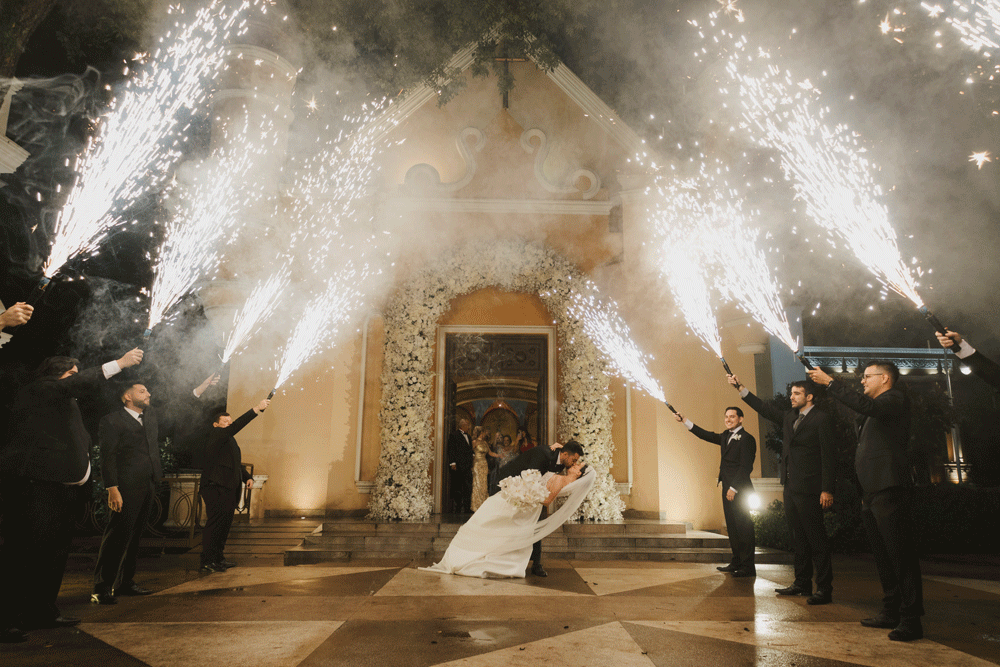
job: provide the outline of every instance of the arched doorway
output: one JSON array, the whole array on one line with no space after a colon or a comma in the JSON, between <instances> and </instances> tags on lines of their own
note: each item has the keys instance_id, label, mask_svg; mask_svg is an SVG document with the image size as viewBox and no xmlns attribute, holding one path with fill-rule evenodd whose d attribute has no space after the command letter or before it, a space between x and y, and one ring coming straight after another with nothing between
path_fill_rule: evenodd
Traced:
<instances>
[{"instance_id":1,"label":"arched doorway","mask_svg":"<svg viewBox=\"0 0 1000 667\"><path fill-rule=\"evenodd\" d=\"M488 429L513 436L517 428L524 427L535 444L547 442L556 417L555 372L555 327L495 326L491 327L441 326L438 330L436 369L438 375L437 400L434 493L434 512L449 512L449 474L445 459L448 436L455 430L459 419L466 418L474 425L485 425Z\"/></svg>"}]
</instances>

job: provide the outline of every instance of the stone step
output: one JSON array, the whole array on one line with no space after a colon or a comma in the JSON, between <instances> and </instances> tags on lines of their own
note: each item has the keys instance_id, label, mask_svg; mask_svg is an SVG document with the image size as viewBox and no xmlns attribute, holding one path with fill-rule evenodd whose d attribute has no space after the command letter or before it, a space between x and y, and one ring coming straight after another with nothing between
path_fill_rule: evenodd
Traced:
<instances>
[{"instance_id":1,"label":"stone step","mask_svg":"<svg viewBox=\"0 0 1000 667\"><path fill-rule=\"evenodd\" d=\"M727 548L683 548L634 550L621 548L596 550L544 549L545 557L554 559L600 561L617 560L670 562L727 563L731 556L731 550ZM439 549L399 551L343 548L343 549L302 546L286 550L284 561L285 566L329 562L343 562L355 560L423 559L439 559L445 551ZM769 549L757 549L755 559L758 564L779 563L791 563L792 555L788 553Z\"/></svg>"},{"instance_id":2,"label":"stone step","mask_svg":"<svg viewBox=\"0 0 1000 667\"><path fill-rule=\"evenodd\" d=\"M454 535L461 526L461 522L401 522L379 523L357 520L343 520L345 521L327 522L322 523L321 532L325 534L331 533L348 535L373 534L415 534ZM581 535L627 536L640 535L684 535L687 531L686 524L678 522L649 522L636 523L578 524L565 524L552 534Z\"/></svg>"}]
</instances>

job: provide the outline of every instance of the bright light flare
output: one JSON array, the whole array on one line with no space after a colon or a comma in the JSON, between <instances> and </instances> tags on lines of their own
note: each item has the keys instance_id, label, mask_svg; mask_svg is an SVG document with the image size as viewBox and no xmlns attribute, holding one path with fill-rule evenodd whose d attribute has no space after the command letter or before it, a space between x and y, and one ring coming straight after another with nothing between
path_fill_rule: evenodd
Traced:
<instances>
[{"instance_id":1,"label":"bright light flare","mask_svg":"<svg viewBox=\"0 0 1000 667\"><path fill-rule=\"evenodd\" d=\"M992 161L991 155L989 151L981 151L979 152L973 152L969 157L969 162L974 162L979 170L984 164Z\"/></svg>"}]
</instances>

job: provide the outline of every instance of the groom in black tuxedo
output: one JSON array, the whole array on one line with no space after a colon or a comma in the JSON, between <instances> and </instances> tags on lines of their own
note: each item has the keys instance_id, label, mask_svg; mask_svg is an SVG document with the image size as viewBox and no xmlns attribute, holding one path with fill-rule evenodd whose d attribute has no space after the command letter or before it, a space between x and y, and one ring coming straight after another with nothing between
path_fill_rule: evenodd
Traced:
<instances>
[{"instance_id":1,"label":"groom in black tuxedo","mask_svg":"<svg viewBox=\"0 0 1000 667\"><path fill-rule=\"evenodd\" d=\"M791 586L774 590L780 595L809 595L807 602L812 605L832 603L832 583L833 575L830 551L822 511L833 506L836 475L836 457L832 418L814 405L815 386L809 381L793 381L788 392L792 410L785 412L756 396L743 386L736 376L730 375L729 380L749 406L765 418L783 427L783 448L780 466L780 474L786 518L790 530L795 556L795 580ZM816 593L812 594L812 579L815 567Z\"/></svg>"},{"instance_id":2,"label":"groom in black tuxedo","mask_svg":"<svg viewBox=\"0 0 1000 667\"><path fill-rule=\"evenodd\" d=\"M576 464L583 453L582 445L573 439L564 444L556 443L547 448L543 447L535 447L520 454L498 470L498 481L511 477L519 476L524 471L533 469L539 471L543 475L548 472L559 472ZM531 573L536 576L546 577L547 573L541 565L541 540L533 544L531 557L532 563ZM547 510L544 506L539 519L547 517Z\"/></svg>"},{"instance_id":3,"label":"groom in black tuxedo","mask_svg":"<svg viewBox=\"0 0 1000 667\"><path fill-rule=\"evenodd\" d=\"M156 410L150 408L150 393L144 384L135 382L126 387L120 396L123 407L103 417L98 429L102 477L108 493L108 504L112 512L104 533L94 572L94 586L90 601L96 604L115 604L117 595L147 595L153 592L136 584L134 578L140 539L158 486L162 480L159 443L159 422ZM199 398L208 386L218 381L214 373L193 391L194 396Z\"/></svg>"},{"instance_id":4,"label":"groom in black tuxedo","mask_svg":"<svg viewBox=\"0 0 1000 667\"><path fill-rule=\"evenodd\" d=\"M721 446L721 460L718 481L722 486L722 495L724 514L732 551L732 561L726 566L716 568L724 572L731 572L734 577L755 577L755 531L747 498L754 490L750 477L756 455L756 439L743 428L743 411L738 407L728 407L725 412L725 430L721 433L710 432L685 419L679 412L674 416L678 421L684 423L691 432L702 440Z\"/></svg>"}]
</instances>

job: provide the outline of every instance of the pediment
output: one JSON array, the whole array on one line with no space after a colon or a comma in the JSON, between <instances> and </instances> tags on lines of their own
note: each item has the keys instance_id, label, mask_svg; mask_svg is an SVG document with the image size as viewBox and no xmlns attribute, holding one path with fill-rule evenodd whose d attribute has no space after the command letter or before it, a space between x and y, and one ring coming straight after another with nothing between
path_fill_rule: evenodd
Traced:
<instances>
[{"instance_id":1,"label":"pediment","mask_svg":"<svg viewBox=\"0 0 1000 667\"><path fill-rule=\"evenodd\" d=\"M618 191L617 174L634 162L636 148L641 149L641 140L563 65L547 74L530 61L510 64L517 83L510 93L508 109L503 106L494 77L467 77L465 88L442 108L427 91L414 91L394 107L383 171L385 194L395 198L467 200L561 202L588 214L607 214Z\"/></svg>"}]
</instances>

